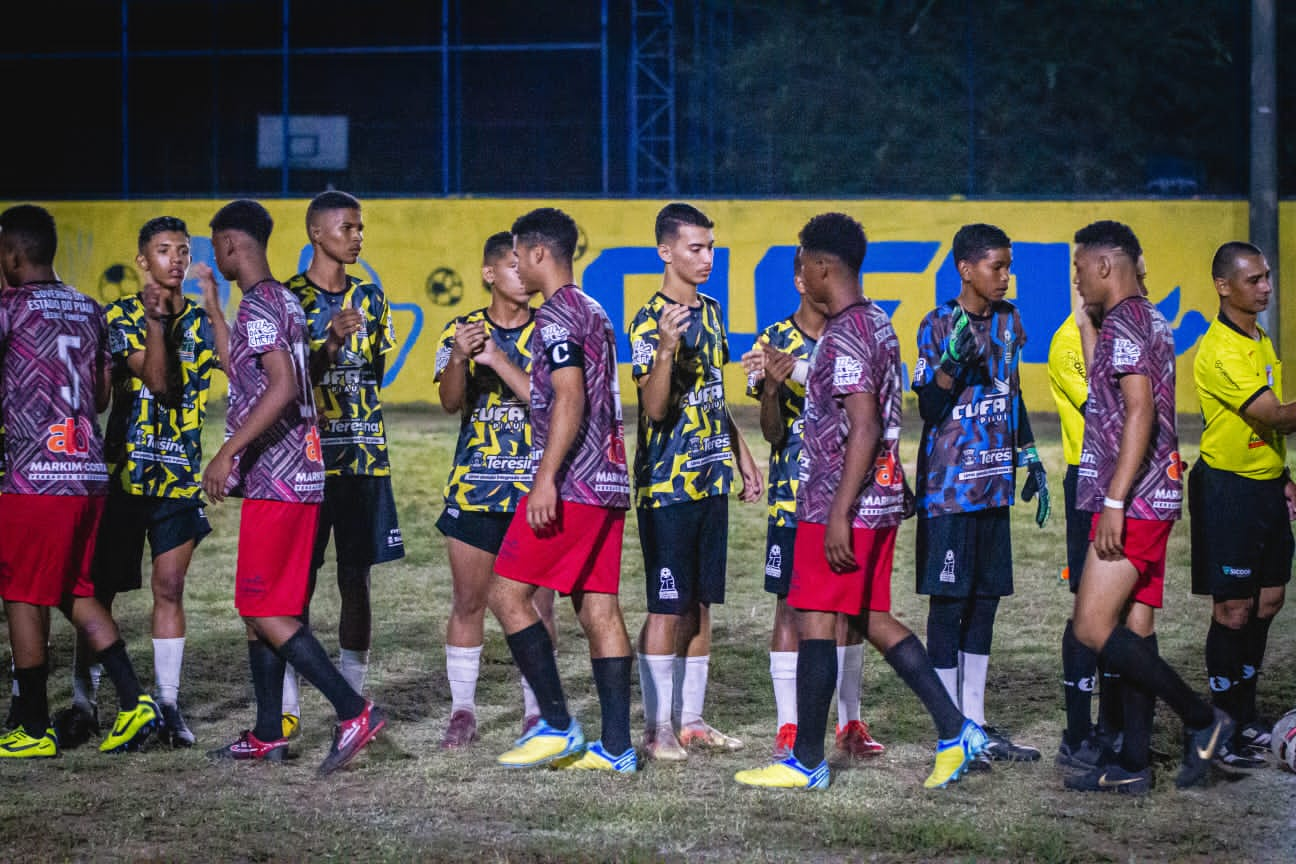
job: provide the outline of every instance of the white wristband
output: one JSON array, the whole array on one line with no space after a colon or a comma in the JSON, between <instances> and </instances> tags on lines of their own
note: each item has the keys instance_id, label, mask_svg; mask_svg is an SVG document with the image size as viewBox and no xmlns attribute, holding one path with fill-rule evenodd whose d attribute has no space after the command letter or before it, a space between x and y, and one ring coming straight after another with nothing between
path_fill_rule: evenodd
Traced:
<instances>
[{"instance_id":1,"label":"white wristband","mask_svg":"<svg viewBox=\"0 0 1296 864\"><path fill-rule=\"evenodd\" d=\"M793 381L804 386L807 383L810 364L807 360L798 360L795 364L790 376Z\"/></svg>"},{"instance_id":2,"label":"white wristband","mask_svg":"<svg viewBox=\"0 0 1296 864\"><path fill-rule=\"evenodd\" d=\"M1115 499L1108 497L1103 497L1103 507L1118 510L1125 510L1125 502L1122 500Z\"/></svg>"}]
</instances>

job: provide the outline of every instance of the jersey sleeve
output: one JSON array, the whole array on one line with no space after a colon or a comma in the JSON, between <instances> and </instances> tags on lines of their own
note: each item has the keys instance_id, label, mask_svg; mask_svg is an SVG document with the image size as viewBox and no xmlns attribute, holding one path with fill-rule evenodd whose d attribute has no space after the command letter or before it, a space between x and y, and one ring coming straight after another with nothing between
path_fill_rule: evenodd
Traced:
<instances>
[{"instance_id":1,"label":"jersey sleeve","mask_svg":"<svg viewBox=\"0 0 1296 864\"><path fill-rule=\"evenodd\" d=\"M575 367L584 369L584 346L591 323L587 316L579 318L565 310L554 309L550 310L542 307L536 318L536 326L541 336L541 344L549 366L552 370Z\"/></svg>"},{"instance_id":2,"label":"jersey sleeve","mask_svg":"<svg viewBox=\"0 0 1296 864\"><path fill-rule=\"evenodd\" d=\"M1194 374L1196 386L1201 392L1210 394L1227 407L1239 413L1262 392L1271 387L1267 378L1263 373L1257 373L1236 350L1225 348L1216 352L1209 363L1195 364Z\"/></svg>"},{"instance_id":3,"label":"jersey sleeve","mask_svg":"<svg viewBox=\"0 0 1296 864\"><path fill-rule=\"evenodd\" d=\"M936 372L940 365L940 359L944 350L945 335L939 332L941 328L936 327L940 318L937 309L926 316L920 324L917 336L918 356L915 365L911 388L916 391L932 383Z\"/></svg>"},{"instance_id":4,"label":"jersey sleeve","mask_svg":"<svg viewBox=\"0 0 1296 864\"><path fill-rule=\"evenodd\" d=\"M387 354L398 346L389 302L385 294L380 289L376 289L371 297L370 311L371 318L367 325L367 331L370 335L372 356L377 357Z\"/></svg>"},{"instance_id":5,"label":"jersey sleeve","mask_svg":"<svg viewBox=\"0 0 1296 864\"><path fill-rule=\"evenodd\" d=\"M1149 330L1145 327L1138 327L1136 322L1131 321L1128 315L1112 315L1107 318L1112 324L1110 338L1101 340L1100 346L1111 360L1111 369L1117 378L1132 374L1146 376L1150 374L1147 345ZM1104 330L1109 329L1104 325Z\"/></svg>"},{"instance_id":6,"label":"jersey sleeve","mask_svg":"<svg viewBox=\"0 0 1296 864\"><path fill-rule=\"evenodd\" d=\"M659 340L658 320L657 313L649 306L645 306L636 314L629 327L628 334L631 347L632 375L636 380L650 373L654 362Z\"/></svg>"},{"instance_id":7,"label":"jersey sleeve","mask_svg":"<svg viewBox=\"0 0 1296 864\"><path fill-rule=\"evenodd\" d=\"M779 344L780 340L779 324L775 323L766 327L757 337L754 346L759 347L763 339L771 346L779 350L783 350L783 346ZM753 383L749 383L746 388L747 397L760 401L763 388L762 380L757 380Z\"/></svg>"},{"instance_id":8,"label":"jersey sleeve","mask_svg":"<svg viewBox=\"0 0 1296 864\"><path fill-rule=\"evenodd\" d=\"M124 360L133 354L144 350L146 337L144 315L135 316L129 313L121 303L112 303L105 308L104 312L107 328L108 345L110 352L115 359Z\"/></svg>"},{"instance_id":9,"label":"jersey sleeve","mask_svg":"<svg viewBox=\"0 0 1296 864\"><path fill-rule=\"evenodd\" d=\"M438 345L435 359L434 382L439 382L444 371L448 365L453 348L457 327L462 319L456 317L446 324L438 340Z\"/></svg>"},{"instance_id":10,"label":"jersey sleeve","mask_svg":"<svg viewBox=\"0 0 1296 864\"><path fill-rule=\"evenodd\" d=\"M245 301L241 306L237 325L241 330L250 351L254 356L279 351L291 353L293 349L288 336L288 311L282 305L269 302L261 296L245 297Z\"/></svg>"},{"instance_id":11,"label":"jersey sleeve","mask_svg":"<svg viewBox=\"0 0 1296 864\"><path fill-rule=\"evenodd\" d=\"M1055 334L1050 344L1047 366L1050 379L1056 389L1075 410L1081 410L1088 398L1088 384L1082 348L1079 337L1079 332L1072 319L1068 319ZM1069 335L1065 330L1069 327L1076 331ZM1074 341L1067 337L1074 334Z\"/></svg>"},{"instance_id":12,"label":"jersey sleeve","mask_svg":"<svg viewBox=\"0 0 1296 864\"><path fill-rule=\"evenodd\" d=\"M832 343L828 346L833 363L832 394L839 397L860 393L878 393L881 388L880 376L885 374L885 364L875 363L872 356L872 342L864 334L851 330L842 329L831 335Z\"/></svg>"},{"instance_id":13,"label":"jersey sleeve","mask_svg":"<svg viewBox=\"0 0 1296 864\"><path fill-rule=\"evenodd\" d=\"M718 301L708 297L707 301L711 307L716 323L716 327L719 338L722 358L721 363L728 364L731 358L727 332L724 320L723 312Z\"/></svg>"}]
</instances>

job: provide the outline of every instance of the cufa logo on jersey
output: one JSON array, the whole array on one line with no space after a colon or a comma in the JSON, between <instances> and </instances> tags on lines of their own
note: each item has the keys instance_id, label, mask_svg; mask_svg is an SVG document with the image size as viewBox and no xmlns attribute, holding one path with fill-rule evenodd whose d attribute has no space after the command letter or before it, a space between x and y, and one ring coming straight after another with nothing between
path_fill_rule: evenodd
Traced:
<instances>
[{"instance_id":1,"label":"cufa logo on jersey","mask_svg":"<svg viewBox=\"0 0 1296 864\"><path fill-rule=\"evenodd\" d=\"M1187 468L1187 464L1181 460L1178 451L1173 451L1169 457L1169 463L1166 470L1167 476L1174 481L1180 481L1184 470Z\"/></svg>"},{"instance_id":2,"label":"cufa logo on jersey","mask_svg":"<svg viewBox=\"0 0 1296 864\"><path fill-rule=\"evenodd\" d=\"M85 422L78 424L75 418L68 417L61 423L52 424L48 428L49 436L46 443L47 449L54 453L72 456L81 456L89 453L90 447L90 433Z\"/></svg>"},{"instance_id":3,"label":"cufa logo on jersey","mask_svg":"<svg viewBox=\"0 0 1296 864\"><path fill-rule=\"evenodd\" d=\"M308 431L305 438L305 452L306 458L310 461L322 463L321 444L317 427L311 426Z\"/></svg>"}]
</instances>

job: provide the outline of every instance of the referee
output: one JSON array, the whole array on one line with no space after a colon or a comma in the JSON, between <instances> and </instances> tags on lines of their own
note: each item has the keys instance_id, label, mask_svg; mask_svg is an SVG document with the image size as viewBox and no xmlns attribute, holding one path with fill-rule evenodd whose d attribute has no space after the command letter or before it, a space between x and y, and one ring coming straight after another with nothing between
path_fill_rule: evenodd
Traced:
<instances>
[{"instance_id":1,"label":"referee","mask_svg":"<svg viewBox=\"0 0 1296 864\"><path fill-rule=\"evenodd\" d=\"M1193 593L1213 597L1213 611L1204 651L1214 705L1233 716L1238 731L1215 758L1221 767L1238 771L1264 767L1263 751L1269 746L1269 724L1260 721L1256 712L1256 687L1272 619L1282 606L1293 559L1293 538L1290 523L1296 515L1296 487L1286 466L1286 435L1296 430L1296 403L1282 403L1281 366L1269 337L1257 322L1257 315L1267 308L1272 291L1269 267L1261 250L1248 242L1227 242L1217 250L1212 263L1212 275L1220 300L1220 312L1201 342L1194 366L1194 379L1204 419L1200 457L1189 477Z\"/></svg>"}]
</instances>

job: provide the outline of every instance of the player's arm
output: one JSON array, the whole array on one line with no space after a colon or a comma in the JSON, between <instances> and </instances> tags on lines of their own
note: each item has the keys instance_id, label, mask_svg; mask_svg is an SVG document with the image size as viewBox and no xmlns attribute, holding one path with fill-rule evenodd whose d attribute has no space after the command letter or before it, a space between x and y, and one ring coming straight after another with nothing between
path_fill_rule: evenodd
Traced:
<instances>
[{"instance_id":1,"label":"player's arm","mask_svg":"<svg viewBox=\"0 0 1296 864\"><path fill-rule=\"evenodd\" d=\"M1266 386L1241 407L1244 418L1254 425L1258 424L1286 435L1296 432L1296 402L1280 403L1273 391Z\"/></svg>"},{"instance_id":2,"label":"player's arm","mask_svg":"<svg viewBox=\"0 0 1296 864\"><path fill-rule=\"evenodd\" d=\"M556 522L558 509L557 475L577 437L586 407L585 380L583 362L555 368L552 373L553 400L548 438L527 499L527 520L533 531L539 533L547 529Z\"/></svg>"},{"instance_id":3,"label":"player's arm","mask_svg":"<svg viewBox=\"0 0 1296 864\"><path fill-rule=\"evenodd\" d=\"M448 413L457 413L463 410L471 356L484 345L485 329L477 322L470 323L457 318L447 328L442 337L442 352L448 346L449 352L444 366L438 370L435 379L439 386L438 393L443 409Z\"/></svg>"},{"instance_id":4,"label":"player's arm","mask_svg":"<svg viewBox=\"0 0 1296 864\"><path fill-rule=\"evenodd\" d=\"M656 343L652 364L646 373L635 379L640 391L640 407L652 422L662 422L670 410L670 386L675 353L680 336L687 327L690 310L686 305L670 303L663 308L657 322Z\"/></svg>"},{"instance_id":5,"label":"player's arm","mask_svg":"<svg viewBox=\"0 0 1296 864\"><path fill-rule=\"evenodd\" d=\"M192 271L198 282L202 293L204 308L211 322L218 364L224 369L229 355L230 329L220 302L219 294L212 270L207 264L195 264Z\"/></svg>"},{"instance_id":6,"label":"player's arm","mask_svg":"<svg viewBox=\"0 0 1296 864\"><path fill-rule=\"evenodd\" d=\"M726 406L726 415L730 433L731 447L737 459L738 466L743 482L743 487L739 495L740 502L751 503L761 499L764 487L763 475L755 459L731 413Z\"/></svg>"},{"instance_id":7,"label":"player's arm","mask_svg":"<svg viewBox=\"0 0 1296 864\"><path fill-rule=\"evenodd\" d=\"M1115 467L1094 534L1093 547L1102 560L1113 561L1123 557L1123 533L1125 518L1125 506L1131 493L1140 468L1154 437L1156 416L1152 384L1147 376L1139 374L1126 374L1120 378L1119 384L1126 411ZM1108 501L1122 505L1118 507L1107 506Z\"/></svg>"},{"instance_id":8,"label":"player's arm","mask_svg":"<svg viewBox=\"0 0 1296 864\"><path fill-rule=\"evenodd\" d=\"M311 353L309 364L309 372L312 383L319 384L327 372L336 362L338 353L354 333L359 332L363 324L363 318L359 310L349 306L338 310L330 320L323 343Z\"/></svg>"},{"instance_id":9,"label":"player's arm","mask_svg":"<svg viewBox=\"0 0 1296 864\"><path fill-rule=\"evenodd\" d=\"M233 459L275 423L299 396L291 355L285 350L274 350L258 355L268 379L267 388L258 399L242 425L225 441L204 471L202 482L204 490L212 501L222 501L225 496L225 485L233 466Z\"/></svg>"},{"instance_id":10,"label":"player's arm","mask_svg":"<svg viewBox=\"0 0 1296 864\"><path fill-rule=\"evenodd\" d=\"M854 569L858 566L853 551L853 523L856 505L875 463L882 430L876 393L854 392L841 397L849 424L840 479L830 505L825 532L825 552L830 565L836 571L841 572Z\"/></svg>"},{"instance_id":11,"label":"player's arm","mask_svg":"<svg viewBox=\"0 0 1296 864\"><path fill-rule=\"evenodd\" d=\"M492 369L517 397L523 401L530 401L530 375L514 363L488 333L481 349L473 359L475 363Z\"/></svg>"},{"instance_id":12,"label":"player's arm","mask_svg":"<svg viewBox=\"0 0 1296 864\"><path fill-rule=\"evenodd\" d=\"M389 302L379 288L374 300L379 310L372 329L371 344L372 367L379 388L383 387L386 367L386 355L397 347Z\"/></svg>"}]
</instances>

